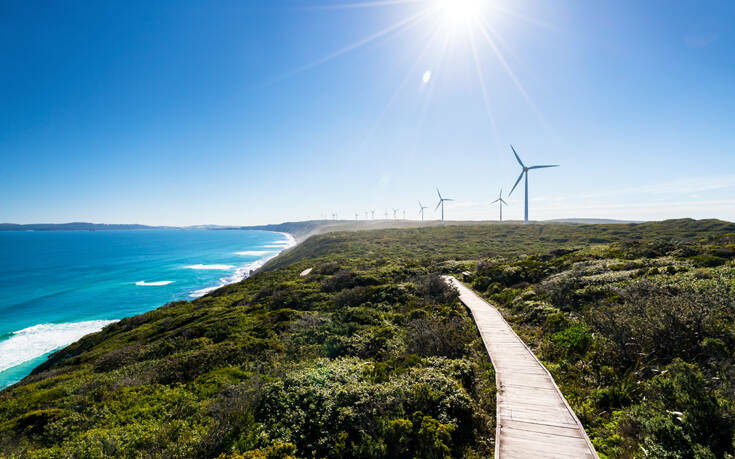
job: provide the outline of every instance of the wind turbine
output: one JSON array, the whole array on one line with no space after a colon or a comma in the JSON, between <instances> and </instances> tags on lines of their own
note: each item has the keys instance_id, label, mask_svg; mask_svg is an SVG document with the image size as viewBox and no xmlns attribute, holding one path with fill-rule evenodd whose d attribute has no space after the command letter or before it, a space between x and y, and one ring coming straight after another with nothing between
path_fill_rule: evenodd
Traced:
<instances>
[{"instance_id":1,"label":"wind turbine","mask_svg":"<svg viewBox=\"0 0 735 459\"><path fill-rule=\"evenodd\" d=\"M359 220L359 214L357 213L355 213L355 220Z\"/></svg>"},{"instance_id":2,"label":"wind turbine","mask_svg":"<svg viewBox=\"0 0 735 459\"><path fill-rule=\"evenodd\" d=\"M384 213L385 220L388 220L388 212L387 209Z\"/></svg>"},{"instance_id":3,"label":"wind turbine","mask_svg":"<svg viewBox=\"0 0 735 459\"><path fill-rule=\"evenodd\" d=\"M394 208L392 209L393 213L394 220L397 220L397 212L400 210L398 209Z\"/></svg>"},{"instance_id":4,"label":"wind turbine","mask_svg":"<svg viewBox=\"0 0 735 459\"><path fill-rule=\"evenodd\" d=\"M501 222L503 221L502 212L503 204L508 205L508 203L503 200L502 197L502 187L500 190L499 198L489 204L492 204L499 203L499 212L500 210L499 221Z\"/></svg>"},{"instance_id":5,"label":"wind turbine","mask_svg":"<svg viewBox=\"0 0 735 459\"><path fill-rule=\"evenodd\" d=\"M423 206L421 202L419 201L418 201L420 208L419 212L421 216L421 221L424 221L424 210L430 207L428 206Z\"/></svg>"},{"instance_id":6,"label":"wind turbine","mask_svg":"<svg viewBox=\"0 0 735 459\"><path fill-rule=\"evenodd\" d=\"M438 188L437 187L437 192L439 199L439 201L435 209L435 212L441 205L441 219L443 225L444 223L444 202L447 201L453 201L453 199L445 198L443 198Z\"/></svg>"},{"instance_id":7,"label":"wind turbine","mask_svg":"<svg viewBox=\"0 0 735 459\"><path fill-rule=\"evenodd\" d=\"M375 210L371 210L372 220L375 220Z\"/></svg>"},{"instance_id":8,"label":"wind turbine","mask_svg":"<svg viewBox=\"0 0 735 459\"><path fill-rule=\"evenodd\" d=\"M403 209L403 220L406 220L406 211L407 210Z\"/></svg>"},{"instance_id":9,"label":"wind turbine","mask_svg":"<svg viewBox=\"0 0 735 459\"><path fill-rule=\"evenodd\" d=\"M535 169L550 168L555 167L559 167L559 165L542 165L527 167L523 163L515 150L511 144L511 148L518 162L521 166L523 168L522 171L509 195L514 191L518 184L525 175L525 205L524 224L528 224L528 171Z\"/></svg>"}]
</instances>

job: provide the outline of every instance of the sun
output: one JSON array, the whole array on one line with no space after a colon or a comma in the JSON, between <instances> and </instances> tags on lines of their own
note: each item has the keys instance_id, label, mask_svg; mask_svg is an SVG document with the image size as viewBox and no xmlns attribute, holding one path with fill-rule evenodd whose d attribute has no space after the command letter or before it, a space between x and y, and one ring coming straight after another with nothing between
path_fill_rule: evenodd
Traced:
<instances>
[{"instance_id":1,"label":"sun","mask_svg":"<svg viewBox=\"0 0 735 459\"><path fill-rule=\"evenodd\" d=\"M471 23L484 13L488 5L489 0L436 0L436 4L438 11L447 24L454 26Z\"/></svg>"}]
</instances>

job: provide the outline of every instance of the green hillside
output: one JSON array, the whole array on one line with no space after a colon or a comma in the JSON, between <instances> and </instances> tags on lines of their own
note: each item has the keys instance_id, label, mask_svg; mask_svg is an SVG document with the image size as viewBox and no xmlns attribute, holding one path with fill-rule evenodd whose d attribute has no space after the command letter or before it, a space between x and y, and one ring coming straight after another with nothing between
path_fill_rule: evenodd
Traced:
<instances>
[{"instance_id":1,"label":"green hillside","mask_svg":"<svg viewBox=\"0 0 735 459\"><path fill-rule=\"evenodd\" d=\"M471 225L329 233L313 237L271 261L257 275L192 302L179 302L113 324L57 353L21 383L0 392L0 455L24 457L240 457L488 457L493 451L495 396L493 371L471 318L437 274L472 271L472 287L495 303L556 378L602 456L723 457L733 453L735 425L735 224L718 221L676 220L658 223L594 225L562 224L522 225Z\"/></svg>"}]
</instances>

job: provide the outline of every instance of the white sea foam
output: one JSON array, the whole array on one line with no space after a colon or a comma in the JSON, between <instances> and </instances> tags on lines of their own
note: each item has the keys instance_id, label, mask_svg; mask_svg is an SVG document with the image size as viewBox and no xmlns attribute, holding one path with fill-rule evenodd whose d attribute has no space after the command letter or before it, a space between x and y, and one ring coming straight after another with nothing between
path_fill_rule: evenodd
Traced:
<instances>
[{"instance_id":1,"label":"white sea foam","mask_svg":"<svg viewBox=\"0 0 735 459\"><path fill-rule=\"evenodd\" d=\"M135 285L140 286L163 286L168 285L175 282L176 281L158 281L152 282L140 281L135 283Z\"/></svg>"},{"instance_id":2,"label":"white sea foam","mask_svg":"<svg viewBox=\"0 0 735 459\"><path fill-rule=\"evenodd\" d=\"M270 252L271 251L244 251L240 252L236 252L236 255L247 256L261 256L266 254Z\"/></svg>"},{"instance_id":3,"label":"white sea foam","mask_svg":"<svg viewBox=\"0 0 735 459\"><path fill-rule=\"evenodd\" d=\"M13 332L8 339L0 342L0 372L21 364L70 344L91 333L99 331L105 326L116 321L104 320L54 324L41 324Z\"/></svg>"},{"instance_id":4,"label":"white sea foam","mask_svg":"<svg viewBox=\"0 0 735 459\"><path fill-rule=\"evenodd\" d=\"M291 247L296 245L296 240L291 234L285 233L278 233L283 235L286 239L262 246L262 247L267 248L276 248L283 249Z\"/></svg>"},{"instance_id":5,"label":"white sea foam","mask_svg":"<svg viewBox=\"0 0 735 459\"><path fill-rule=\"evenodd\" d=\"M280 249L274 253L269 251L262 251L263 254L271 254L271 255L261 258L242 267L236 269L232 276L220 278L220 285L205 288L197 290L191 293L189 297L198 298L207 294L224 286L241 281L248 277L252 271L257 270L270 260L276 257L281 251L292 246L296 245L296 241L294 237L286 233L279 233L284 235L287 239L280 241L279 245L273 245L272 247ZM240 252L237 254L254 253L260 253L257 251Z\"/></svg>"},{"instance_id":6,"label":"white sea foam","mask_svg":"<svg viewBox=\"0 0 735 459\"><path fill-rule=\"evenodd\" d=\"M236 267L232 265L220 264L212 264L210 265L198 264L194 265L186 266L187 269L202 270L230 270Z\"/></svg>"}]
</instances>

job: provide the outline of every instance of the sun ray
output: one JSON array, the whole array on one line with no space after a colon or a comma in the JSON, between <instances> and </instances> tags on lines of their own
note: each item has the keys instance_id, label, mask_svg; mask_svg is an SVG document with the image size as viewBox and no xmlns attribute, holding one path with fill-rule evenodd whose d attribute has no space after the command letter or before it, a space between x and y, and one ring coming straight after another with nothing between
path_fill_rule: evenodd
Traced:
<instances>
[{"instance_id":1,"label":"sun ray","mask_svg":"<svg viewBox=\"0 0 735 459\"><path fill-rule=\"evenodd\" d=\"M413 75L419 63L430 49L433 43L439 34L440 28L436 26L431 36L407 72L399 85L392 95L385 107L370 130L362 144L364 145L377 129L385 115L395 102L412 75Z\"/></svg>"},{"instance_id":2,"label":"sun ray","mask_svg":"<svg viewBox=\"0 0 735 459\"><path fill-rule=\"evenodd\" d=\"M411 16L389 26L340 49L339 50L290 72L273 79L265 84L265 87L290 78L296 75L303 72L314 68L363 46L380 38L390 35L415 24L426 18L432 8L426 8Z\"/></svg>"},{"instance_id":3,"label":"sun ray","mask_svg":"<svg viewBox=\"0 0 735 459\"><path fill-rule=\"evenodd\" d=\"M513 82L516 87L526 101L537 116L542 124L547 130L551 131L550 127L544 117L518 78L515 74L503 55L486 29L485 24L480 23L478 28L492 49L504 69Z\"/></svg>"},{"instance_id":4,"label":"sun ray","mask_svg":"<svg viewBox=\"0 0 735 459\"><path fill-rule=\"evenodd\" d=\"M512 59L522 64L524 64L522 59L518 55L515 51L502 36L495 32L488 22L484 18L480 18L476 19L482 24L483 24L486 30L498 44L502 46Z\"/></svg>"},{"instance_id":5,"label":"sun ray","mask_svg":"<svg viewBox=\"0 0 735 459\"><path fill-rule=\"evenodd\" d=\"M498 154L499 148L499 140L496 127L495 119L490 106L490 102L485 83L485 78L481 66L475 43L474 35L469 25L467 26L468 33L475 66L483 97L484 106L485 106L491 126L493 137L496 144L496 155Z\"/></svg>"},{"instance_id":6,"label":"sun ray","mask_svg":"<svg viewBox=\"0 0 735 459\"><path fill-rule=\"evenodd\" d=\"M493 10L514 18L545 29L556 32L561 32L560 28L552 24L541 21L524 15L515 11L515 10L505 7L500 6L496 3L491 3L489 7Z\"/></svg>"},{"instance_id":7,"label":"sun ray","mask_svg":"<svg viewBox=\"0 0 735 459\"><path fill-rule=\"evenodd\" d=\"M339 3L327 5L316 5L299 7L298 10L331 10L354 9L396 6L419 3L426 3L426 0L377 0L371 1L345 3Z\"/></svg>"},{"instance_id":8,"label":"sun ray","mask_svg":"<svg viewBox=\"0 0 735 459\"><path fill-rule=\"evenodd\" d=\"M417 126L417 134L419 136L424 123L428 109L432 99L435 85L431 84L429 87L428 93L421 110ZM454 31L446 36L443 45L439 54L438 64L434 67L437 69L435 73L440 76L444 63L446 53L453 38ZM413 146L416 147L416 141Z\"/></svg>"}]
</instances>

